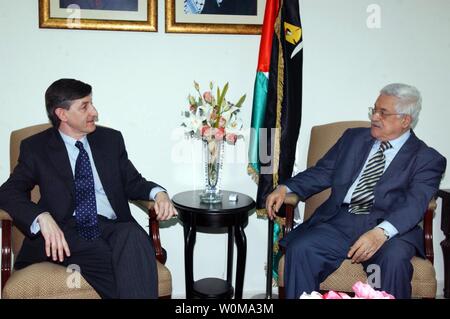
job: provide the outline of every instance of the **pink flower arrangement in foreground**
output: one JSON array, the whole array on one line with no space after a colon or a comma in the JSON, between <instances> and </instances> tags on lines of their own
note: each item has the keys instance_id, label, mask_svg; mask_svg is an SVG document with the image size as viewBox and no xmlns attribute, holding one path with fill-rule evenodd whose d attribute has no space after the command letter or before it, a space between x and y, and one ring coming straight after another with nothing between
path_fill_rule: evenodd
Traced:
<instances>
[{"instance_id":1,"label":"pink flower arrangement in foreground","mask_svg":"<svg viewBox=\"0 0 450 319\"><path fill-rule=\"evenodd\" d=\"M395 297L389 294L384 291L378 291L373 289L369 284L365 284L360 281L358 281L351 287L355 293L355 297L350 297L348 294L340 292L336 292L332 290L322 295L321 293L314 291L310 294L304 293L300 296L300 299L395 299Z\"/></svg>"}]
</instances>

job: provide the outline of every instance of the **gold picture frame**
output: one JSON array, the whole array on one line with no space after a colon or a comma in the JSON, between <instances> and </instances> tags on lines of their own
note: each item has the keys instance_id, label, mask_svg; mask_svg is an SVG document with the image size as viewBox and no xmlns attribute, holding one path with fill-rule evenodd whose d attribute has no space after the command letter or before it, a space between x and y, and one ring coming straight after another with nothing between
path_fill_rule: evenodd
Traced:
<instances>
[{"instance_id":1,"label":"gold picture frame","mask_svg":"<svg viewBox=\"0 0 450 319\"><path fill-rule=\"evenodd\" d=\"M79 7L81 6L71 6L67 8L61 8L59 0L39 0L39 27L41 28L101 30L133 31L150 32L157 32L157 0L138 0L138 11L116 10L115 11L103 9L99 10L93 9L86 10ZM74 3L81 3L81 1L74 1Z\"/></svg>"},{"instance_id":2,"label":"gold picture frame","mask_svg":"<svg viewBox=\"0 0 450 319\"><path fill-rule=\"evenodd\" d=\"M257 0L257 16L222 15L200 14L187 14L183 12L183 6L184 0L165 0L165 32L170 33L204 33L227 34L260 34L262 26L263 19L266 0Z\"/></svg>"}]
</instances>

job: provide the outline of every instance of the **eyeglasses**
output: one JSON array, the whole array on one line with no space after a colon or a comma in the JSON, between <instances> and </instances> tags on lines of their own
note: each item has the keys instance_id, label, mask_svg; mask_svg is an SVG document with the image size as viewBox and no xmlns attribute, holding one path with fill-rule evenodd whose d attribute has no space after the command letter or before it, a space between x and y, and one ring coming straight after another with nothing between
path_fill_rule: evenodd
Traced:
<instances>
[{"instance_id":1,"label":"eyeglasses","mask_svg":"<svg viewBox=\"0 0 450 319\"><path fill-rule=\"evenodd\" d=\"M383 119L384 119L389 116L394 115L407 115L404 113L390 113L383 110L378 110L372 107L369 107L368 110L368 114L369 118L371 118L376 114L377 114Z\"/></svg>"}]
</instances>

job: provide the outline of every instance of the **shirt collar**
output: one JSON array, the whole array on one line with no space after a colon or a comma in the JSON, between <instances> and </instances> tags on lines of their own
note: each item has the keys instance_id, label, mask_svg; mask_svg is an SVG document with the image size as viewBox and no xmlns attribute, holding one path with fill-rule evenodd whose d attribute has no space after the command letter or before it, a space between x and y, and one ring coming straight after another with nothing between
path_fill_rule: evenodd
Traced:
<instances>
[{"instance_id":1,"label":"shirt collar","mask_svg":"<svg viewBox=\"0 0 450 319\"><path fill-rule=\"evenodd\" d=\"M410 136L411 134L410 130L407 130L407 131L397 138L389 141L392 146L393 149L400 149Z\"/></svg>"},{"instance_id":2,"label":"shirt collar","mask_svg":"<svg viewBox=\"0 0 450 319\"><path fill-rule=\"evenodd\" d=\"M78 141L72 137L68 135L67 135L60 130L58 130L65 144L72 147L75 147L75 143ZM87 136L85 135L84 137L79 140L83 145L86 149L87 143Z\"/></svg>"}]
</instances>

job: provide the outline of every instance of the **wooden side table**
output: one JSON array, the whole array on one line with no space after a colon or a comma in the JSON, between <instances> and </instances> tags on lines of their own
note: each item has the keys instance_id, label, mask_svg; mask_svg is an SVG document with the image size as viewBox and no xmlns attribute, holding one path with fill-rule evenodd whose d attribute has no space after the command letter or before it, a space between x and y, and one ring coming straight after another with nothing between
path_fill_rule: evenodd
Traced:
<instances>
[{"instance_id":1,"label":"wooden side table","mask_svg":"<svg viewBox=\"0 0 450 319\"><path fill-rule=\"evenodd\" d=\"M244 228L248 223L248 212L255 207L255 201L250 197L241 193L227 191L223 191L223 198L221 203L214 204L200 203L200 196L202 191L189 191L176 194L172 199L173 202L178 211L178 218L183 223L185 244L185 270L186 298L199 298L203 299L224 298L229 298L233 297L232 276L233 250L235 241L237 248L237 258L235 292L235 299L242 299L244 275L245 273L246 253L247 243ZM206 229L217 230L221 228L226 228L228 233L227 270L227 281L217 278L205 278L194 282L193 277L193 253L196 237L197 227L203 227ZM229 194L237 194L237 201L229 201Z\"/></svg>"}]
</instances>

